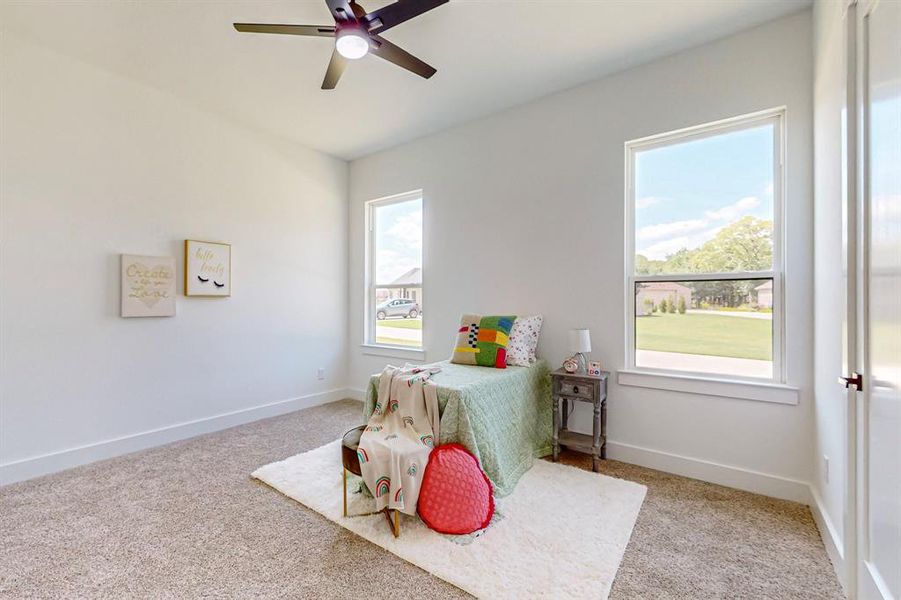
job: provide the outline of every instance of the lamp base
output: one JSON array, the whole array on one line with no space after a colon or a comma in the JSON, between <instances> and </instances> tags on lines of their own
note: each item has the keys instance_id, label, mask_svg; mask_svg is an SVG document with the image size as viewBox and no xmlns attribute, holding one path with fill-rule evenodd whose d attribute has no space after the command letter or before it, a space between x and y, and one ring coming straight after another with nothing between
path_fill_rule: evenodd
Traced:
<instances>
[{"instance_id":1,"label":"lamp base","mask_svg":"<svg viewBox=\"0 0 901 600\"><path fill-rule=\"evenodd\" d=\"M579 374L587 374L588 371L587 366L587 358L583 352L577 352L574 357L578 359L579 365Z\"/></svg>"}]
</instances>

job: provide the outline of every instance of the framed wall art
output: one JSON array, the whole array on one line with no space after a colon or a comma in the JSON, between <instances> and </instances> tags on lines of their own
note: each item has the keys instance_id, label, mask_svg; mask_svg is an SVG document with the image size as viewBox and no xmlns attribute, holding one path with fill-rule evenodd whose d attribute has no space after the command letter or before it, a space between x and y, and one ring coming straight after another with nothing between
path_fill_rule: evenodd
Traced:
<instances>
[{"instance_id":1,"label":"framed wall art","mask_svg":"<svg viewBox=\"0 0 901 600\"><path fill-rule=\"evenodd\" d=\"M176 259L172 257L162 257L121 254L121 292L120 313L122 317L167 317L175 315L176 282Z\"/></svg>"},{"instance_id":2,"label":"framed wall art","mask_svg":"<svg viewBox=\"0 0 901 600\"><path fill-rule=\"evenodd\" d=\"M185 296L227 297L231 295L231 248L229 244L192 240L185 240L185 271L184 292Z\"/></svg>"}]
</instances>

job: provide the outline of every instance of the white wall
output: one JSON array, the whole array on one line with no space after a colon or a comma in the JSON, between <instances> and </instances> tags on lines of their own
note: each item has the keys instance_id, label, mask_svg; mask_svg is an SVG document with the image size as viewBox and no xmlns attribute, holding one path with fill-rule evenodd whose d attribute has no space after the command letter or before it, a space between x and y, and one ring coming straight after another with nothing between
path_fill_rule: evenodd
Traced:
<instances>
[{"instance_id":1,"label":"white wall","mask_svg":"<svg viewBox=\"0 0 901 600\"><path fill-rule=\"evenodd\" d=\"M816 2L813 10L815 59L814 84L815 194L814 224L815 250L815 308L814 433L812 487L814 491L814 512L824 540L841 579L845 581L842 556L845 487L847 479L846 425L846 398L836 381L843 372L843 324L846 320L847 283L842 248L843 231L842 218L843 192L842 113L846 102L845 51L843 16L844 3L835 1ZM829 458L829 474L827 482L823 457Z\"/></svg>"},{"instance_id":2,"label":"white wall","mask_svg":"<svg viewBox=\"0 0 901 600\"><path fill-rule=\"evenodd\" d=\"M811 467L812 340L812 65L811 16L809 11L352 162L350 182L350 386L363 389L368 375L394 359L363 355L364 201L419 188L424 190L425 343L428 362L449 357L459 315L464 312L545 314L539 354L558 365L566 354L566 333L571 327L590 326L595 356L613 371L624 365L624 141L781 105L787 106L787 380L801 390L799 406L685 394L612 385L609 406L611 456L785 497L806 500ZM588 426L585 412L577 418L583 430Z\"/></svg>"},{"instance_id":3,"label":"white wall","mask_svg":"<svg viewBox=\"0 0 901 600\"><path fill-rule=\"evenodd\" d=\"M0 280L0 479L5 482L344 396L346 373L347 164L341 161L249 130L185 104L175 97L34 45L3 30L0 128L0 216ZM228 299L178 298L175 318L127 319L119 318L119 253L177 256L180 275L184 238L230 242L233 249L233 296ZM325 380L316 380L316 367L326 368Z\"/></svg>"}]
</instances>

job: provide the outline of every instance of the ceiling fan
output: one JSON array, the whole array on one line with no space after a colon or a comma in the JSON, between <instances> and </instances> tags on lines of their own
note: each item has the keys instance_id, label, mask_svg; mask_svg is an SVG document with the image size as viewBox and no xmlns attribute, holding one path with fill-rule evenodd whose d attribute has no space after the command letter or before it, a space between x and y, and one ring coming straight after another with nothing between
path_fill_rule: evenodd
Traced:
<instances>
[{"instance_id":1,"label":"ceiling fan","mask_svg":"<svg viewBox=\"0 0 901 600\"><path fill-rule=\"evenodd\" d=\"M335 21L335 26L275 24L233 23L238 32L279 34L335 38L335 46L322 85L322 89L334 89L346 67L347 61L361 58L369 52L427 79L436 73L436 69L385 39L379 35L389 29L439 6L449 0L400 0L368 14L357 2L345 0L325 0Z\"/></svg>"}]
</instances>

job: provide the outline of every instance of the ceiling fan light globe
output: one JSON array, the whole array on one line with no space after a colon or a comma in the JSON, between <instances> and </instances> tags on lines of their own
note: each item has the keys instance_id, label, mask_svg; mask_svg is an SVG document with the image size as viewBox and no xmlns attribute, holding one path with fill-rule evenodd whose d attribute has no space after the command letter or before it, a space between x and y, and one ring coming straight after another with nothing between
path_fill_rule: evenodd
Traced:
<instances>
[{"instance_id":1,"label":"ceiling fan light globe","mask_svg":"<svg viewBox=\"0 0 901 600\"><path fill-rule=\"evenodd\" d=\"M369 50L369 41L367 36L361 32L354 30L347 30L338 34L336 38L336 48L339 54L344 57L352 60L361 58L367 54Z\"/></svg>"}]
</instances>

